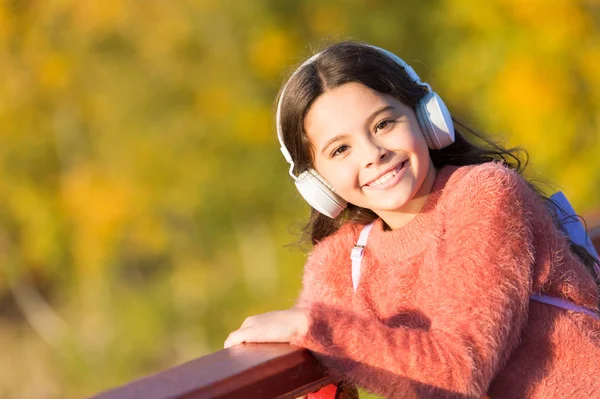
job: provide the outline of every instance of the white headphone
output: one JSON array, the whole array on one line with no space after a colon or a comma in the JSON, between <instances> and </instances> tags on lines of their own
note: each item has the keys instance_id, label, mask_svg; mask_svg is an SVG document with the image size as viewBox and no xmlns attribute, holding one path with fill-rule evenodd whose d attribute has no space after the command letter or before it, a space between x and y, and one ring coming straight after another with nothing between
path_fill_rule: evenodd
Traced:
<instances>
[{"instance_id":1,"label":"white headphone","mask_svg":"<svg viewBox=\"0 0 600 399\"><path fill-rule=\"evenodd\" d=\"M278 103L276 115L276 126L280 149L286 160L290 165L289 174L294 179L296 187L302 196L314 209L331 218L337 217L347 206L347 202L337 194L327 181L315 170L310 168L302 172L296 177L293 172L294 164L291 155L284 144L280 118L282 100L289 81L304 67L315 61L323 53L318 53L304 62L290 77L281 92ZM409 65L396 55L384 49L370 45L365 45L377 50L401 66L407 74L416 84L426 87L428 92L419 102L415 108L415 113L429 148L435 150L443 148L453 143L455 139L454 127L450 113L441 98L431 88L429 84L420 81L419 77Z\"/></svg>"}]
</instances>

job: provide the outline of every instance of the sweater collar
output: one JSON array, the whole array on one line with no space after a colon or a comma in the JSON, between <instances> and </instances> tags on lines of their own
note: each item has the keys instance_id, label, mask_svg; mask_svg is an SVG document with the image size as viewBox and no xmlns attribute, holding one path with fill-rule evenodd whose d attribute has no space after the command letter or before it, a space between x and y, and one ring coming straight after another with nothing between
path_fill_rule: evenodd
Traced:
<instances>
[{"instance_id":1,"label":"sweater collar","mask_svg":"<svg viewBox=\"0 0 600 399\"><path fill-rule=\"evenodd\" d=\"M381 218L377 219L370 234L373 238L369 240L368 246L372 250L385 256L387 255L391 257L390 261L398 261L398 255L404 257L403 255L409 256L417 253L423 250L428 244L428 237L434 233L434 226L438 208L438 202L449 179L452 174L459 167L451 165L447 165L438 171L435 181L422 209L417 215L405 225L400 228L389 231L384 231L384 223Z\"/></svg>"}]
</instances>

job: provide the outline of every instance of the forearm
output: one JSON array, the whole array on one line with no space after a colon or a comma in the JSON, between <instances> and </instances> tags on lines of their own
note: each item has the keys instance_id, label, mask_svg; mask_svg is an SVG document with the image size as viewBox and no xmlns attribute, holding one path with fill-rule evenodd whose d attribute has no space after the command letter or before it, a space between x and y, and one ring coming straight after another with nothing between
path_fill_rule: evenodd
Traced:
<instances>
[{"instance_id":1,"label":"forearm","mask_svg":"<svg viewBox=\"0 0 600 399\"><path fill-rule=\"evenodd\" d=\"M405 327L393 328L384 325L376 320L368 320L355 315L326 307L322 305L314 305L311 310L311 324L308 334L293 343L310 349L324 365L338 378L343 378L385 397L474 397L481 396L485 389L484 379L470 351L465 345L458 344L455 338L446 336L443 332L410 329Z\"/></svg>"}]
</instances>

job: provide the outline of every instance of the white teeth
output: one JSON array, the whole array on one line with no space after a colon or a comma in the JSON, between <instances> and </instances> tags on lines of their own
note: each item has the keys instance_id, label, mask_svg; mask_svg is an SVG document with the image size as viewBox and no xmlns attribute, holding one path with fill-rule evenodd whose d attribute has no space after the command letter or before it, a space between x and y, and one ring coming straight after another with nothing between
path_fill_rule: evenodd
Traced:
<instances>
[{"instance_id":1,"label":"white teeth","mask_svg":"<svg viewBox=\"0 0 600 399\"><path fill-rule=\"evenodd\" d=\"M373 182L369 185L381 185L393 178L393 177L397 175L397 173L396 169L394 169Z\"/></svg>"}]
</instances>

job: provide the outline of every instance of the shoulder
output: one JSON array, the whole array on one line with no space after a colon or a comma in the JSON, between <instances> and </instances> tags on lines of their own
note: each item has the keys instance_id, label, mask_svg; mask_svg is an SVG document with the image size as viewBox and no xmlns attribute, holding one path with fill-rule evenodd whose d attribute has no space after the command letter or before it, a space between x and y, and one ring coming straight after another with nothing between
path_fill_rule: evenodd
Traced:
<instances>
[{"instance_id":1,"label":"shoulder","mask_svg":"<svg viewBox=\"0 0 600 399\"><path fill-rule=\"evenodd\" d=\"M528 226L536 220L549 212L542 199L531 185L516 171L509 168L498 162L488 163L457 168L448 181L444 194L445 199L441 208L441 214L447 228L464 228L469 225L474 226L490 225L506 226L519 224Z\"/></svg>"},{"instance_id":2,"label":"shoulder","mask_svg":"<svg viewBox=\"0 0 600 399\"><path fill-rule=\"evenodd\" d=\"M304 266L303 281L303 291L300 302L322 302L335 303L339 302L346 292L348 288L352 286L351 279L351 260L350 256L352 248L355 244L363 225L348 222L332 235L325 238L313 247Z\"/></svg>"},{"instance_id":3,"label":"shoulder","mask_svg":"<svg viewBox=\"0 0 600 399\"><path fill-rule=\"evenodd\" d=\"M364 225L352 222L348 222L343 225L333 234L323 239L315 245L309 254L308 263L321 263L336 264L346 259L350 259L350 253L352 248L355 244Z\"/></svg>"},{"instance_id":4,"label":"shoulder","mask_svg":"<svg viewBox=\"0 0 600 399\"><path fill-rule=\"evenodd\" d=\"M498 201L503 202L508 199L527 198L533 199L537 197L536 193L524 178L516 171L511 169L499 162L489 162L484 164L464 166L457 168L449 178L447 186L447 194L449 202L453 204L469 202L481 202L482 205L495 203Z\"/></svg>"},{"instance_id":5,"label":"shoulder","mask_svg":"<svg viewBox=\"0 0 600 399\"><path fill-rule=\"evenodd\" d=\"M511 169L499 162L488 162L481 164L458 167L451 177L450 180L457 189L479 191L497 190L506 187L512 187L526 181L516 171Z\"/></svg>"}]
</instances>

